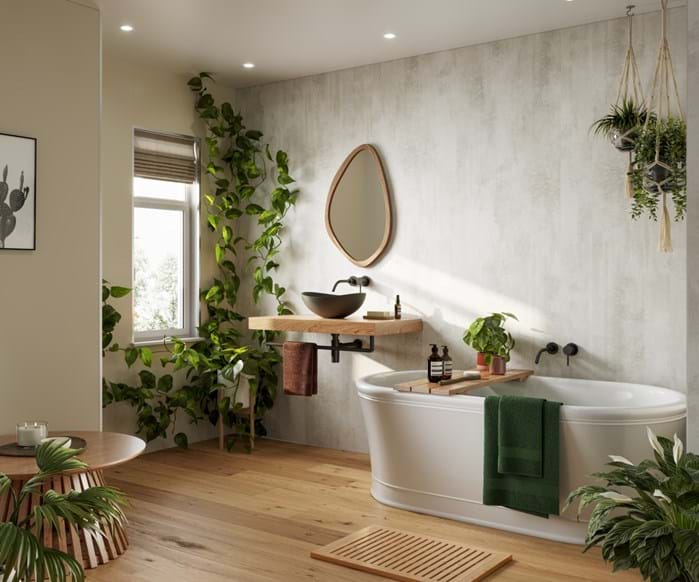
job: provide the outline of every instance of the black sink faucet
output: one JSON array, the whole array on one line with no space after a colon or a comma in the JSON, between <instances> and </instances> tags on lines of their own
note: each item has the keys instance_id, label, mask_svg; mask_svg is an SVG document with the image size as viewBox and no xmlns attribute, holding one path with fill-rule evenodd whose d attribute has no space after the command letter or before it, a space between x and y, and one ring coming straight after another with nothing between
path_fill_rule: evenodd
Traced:
<instances>
[{"instance_id":1,"label":"black sink faucet","mask_svg":"<svg viewBox=\"0 0 699 582\"><path fill-rule=\"evenodd\" d=\"M359 286L359 292L362 293L362 287L370 286L370 278L366 276L358 277L356 276L352 276L347 279L342 280L338 280L333 286L332 290L334 293L338 285L342 283L346 283L353 287Z\"/></svg>"},{"instance_id":2,"label":"black sink faucet","mask_svg":"<svg viewBox=\"0 0 699 582\"><path fill-rule=\"evenodd\" d=\"M535 364L539 364L541 356L544 352L549 353L547 354L553 355L557 354L559 350L559 345L554 342L549 342L546 346L539 351L535 359Z\"/></svg>"}]
</instances>

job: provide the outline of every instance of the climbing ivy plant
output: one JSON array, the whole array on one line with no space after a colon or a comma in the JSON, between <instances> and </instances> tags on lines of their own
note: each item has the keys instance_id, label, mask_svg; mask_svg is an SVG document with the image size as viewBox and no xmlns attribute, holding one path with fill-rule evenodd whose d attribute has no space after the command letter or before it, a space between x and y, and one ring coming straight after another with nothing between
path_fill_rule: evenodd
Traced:
<instances>
[{"instance_id":1,"label":"climbing ivy plant","mask_svg":"<svg viewBox=\"0 0 699 582\"><path fill-rule=\"evenodd\" d=\"M107 280L102 281L102 343L103 357L107 353L121 353L127 367L131 368L139 362L144 368L138 374L139 382L136 386L123 382L112 382L103 377L103 407L116 402L126 402L136 408L138 433L144 436L148 442L167 435L167 430L174 427L179 403L190 401L181 395L181 389L173 391L174 382L171 374L164 374L158 378L150 369L153 362L153 354L151 348L134 346L132 343L125 347L113 342L113 333L122 317L110 300L125 297L131 292L129 288L111 285ZM182 432L173 435L177 444L181 446L187 446L187 437ZM199 418L198 411L193 407L186 408L187 412Z\"/></svg>"},{"instance_id":2,"label":"climbing ivy plant","mask_svg":"<svg viewBox=\"0 0 699 582\"><path fill-rule=\"evenodd\" d=\"M219 373L224 375L239 361L244 362L243 373L249 375L256 420L256 434L265 434L262 416L273 405L277 389L280 355L268 345L277 334L259 330L248 336L243 323L246 317L239 306L242 292L249 291L254 305L260 303L264 297L272 297L279 315L292 314L285 300L286 289L275 281L286 214L297 201L298 190L291 188L295 181L289 173L288 154L280 149L273 153L260 131L245 128L241 115L227 102L218 105L206 85L214 79L207 73L201 73L187 82L195 97L195 111L206 127L207 174L211 184L211 191L204 194L207 226L217 237L213 252L219 271L210 286L200 291L207 318L199 328L200 341L190 344L172 337L169 355L161 360L164 366L172 366L173 372L183 370L186 378L185 386L175 390L145 370L141 376L142 386L128 389L118 384L106 383L105 402L125 400L136 406L139 414L139 427L143 427L149 440L165 435L178 410L183 409L194 423L206 417L214 425L222 415L226 425L236 429L234 434L250 434L248 415L228 397L218 403ZM175 437L180 446L186 446L186 437L181 433ZM230 438L229 448L236 439Z\"/></svg>"}]
</instances>

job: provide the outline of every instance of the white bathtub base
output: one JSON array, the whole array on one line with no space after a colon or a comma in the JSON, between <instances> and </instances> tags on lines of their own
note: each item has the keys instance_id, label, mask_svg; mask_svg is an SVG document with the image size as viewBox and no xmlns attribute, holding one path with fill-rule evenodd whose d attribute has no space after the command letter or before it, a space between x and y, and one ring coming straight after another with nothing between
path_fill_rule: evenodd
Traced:
<instances>
[{"instance_id":1,"label":"white bathtub base","mask_svg":"<svg viewBox=\"0 0 699 582\"><path fill-rule=\"evenodd\" d=\"M413 490L387 484L372 478L371 496L381 503L395 508L438 517L456 520L476 525L494 528L518 534L533 536L553 541L580 545L584 544L587 523L580 523L554 517L548 519L540 518L498 506L486 506L478 502L426 492Z\"/></svg>"},{"instance_id":2,"label":"white bathtub base","mask_svg":"<svg viewBox=\"0 0 699 582\"><path fill-rule=\"evenodd\" d=\"M590 475L605 468L609 454L621 455L637 463L653 454L646 436L646 426L657 434L671 437L674 433L685 439L686 396L661 387L533 376L523 383L499 384L464 395L449 397L398 392L392 386L424 376L424 371L378 373L358 381L358 392L368 437L372 474L372 496L380 502L394 507L561 542L580 544L585 540L586 524L577 522L574 508L570 508L561 516L546 519L502 507L483 505L484 429L484 396L491 394L521 394L561 402L559 474L559 507L563 507L568 493L582 485L596 482Z\"/></svg>"}]
</instances>

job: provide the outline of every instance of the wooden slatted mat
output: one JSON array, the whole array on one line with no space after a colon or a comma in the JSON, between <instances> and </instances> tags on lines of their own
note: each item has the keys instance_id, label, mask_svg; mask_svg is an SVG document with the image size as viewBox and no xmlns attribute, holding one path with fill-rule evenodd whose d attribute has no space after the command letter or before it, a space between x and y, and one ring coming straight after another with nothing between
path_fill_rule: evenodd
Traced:
<instances>
[{"instance_id":1,"label":"wooden slatted mat","mask_svg":"<svg viewBox=\"0 0 699 582\"><path fill-rule=\"evenodd\" d=\"M311 552L310 557L404 582L468 582L482 580L512 559L511 555L468 546L463 544L384 527L370 526Z\"/></svg>"}]
</instances>

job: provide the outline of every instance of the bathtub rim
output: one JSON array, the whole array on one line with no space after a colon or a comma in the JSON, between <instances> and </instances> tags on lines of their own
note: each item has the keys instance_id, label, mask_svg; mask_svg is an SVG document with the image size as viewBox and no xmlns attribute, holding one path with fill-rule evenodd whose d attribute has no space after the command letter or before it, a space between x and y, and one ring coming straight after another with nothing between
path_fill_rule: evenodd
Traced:
<instances>
[{"instance_id":1,"label":"bathtub rim","mask_svg":"<svg viewBox=\"0 0 699 582\"><path fill-rule=\"evenodd\" d=\"M650 385L590 380L589 381L610 384L641 386L669 391L678 396L677 402L667 404L629 407L625 406L620 407L568 405L564 404L561 408L561 422L586 424L619 425L651 424L684 419L687 415L686 395L681 392L657 386ZM464 395L446 396L400 392L391 388L373 383L372 379L382 376L386 376L395 372L383 372L365 376L357 380L356 384L359 397L376 402L450 410L459 410L482 415L485 398L481 396ZM546 376L537 376L537 378L553 380L571 380L571 379ZM408 373L423 374L422 370L405 370L397 373Z\"/></svg>"}]
</instances>

